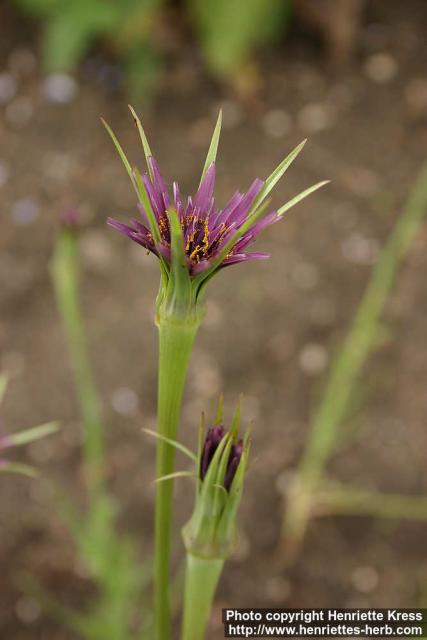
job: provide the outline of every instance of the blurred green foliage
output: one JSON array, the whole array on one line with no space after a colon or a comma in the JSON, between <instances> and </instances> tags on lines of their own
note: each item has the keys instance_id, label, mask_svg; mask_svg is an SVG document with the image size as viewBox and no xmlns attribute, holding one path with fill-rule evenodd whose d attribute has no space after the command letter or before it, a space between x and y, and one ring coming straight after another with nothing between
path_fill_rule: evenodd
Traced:
<instances>
[{"instance_id":1,"label":"blurred green foliage","mask_svg":"<svg viewBox=\"0 0 427 640\"><path fill-rule=\"evenodd\" d=\"M47 72L66 71L73 70L97 42L104 40L124 64L132 90L138 94L150 85L155 72L156 58L152 44L159 8L165 0L16 0L17 6L26 13L37 17L43 20L42 45L43 66Z\"/></svg>"},{"instance_id":2,"label":"blurred green foliage","mask_svg":"<svg viewBox=\"0 0 427 640\"><path fill-rule=\"evenodd\" d=\"M131 91L138 94L151 88L157 69L157 26L163 10L172 3L167 0L15 0L16 6L25 13L38 18L42 21L42 52L44 69L49 72L74 70L94 46L102 42L123 63ZM175 1L179 11L186 13L210 71L219 77L232 78L250 58L257 46L267 42L274 42L287 25L291 14L291 0L203 0L186 0L185 5Z\"/></svg>"},{"instance_id":3,"label":"blurred green foliage","mask_svg":"<svg viewBox=\"0 0 427 640\"><path fill-rule=\"evenodd\" d=\"M201 47L208 65L213 72L221 76L226 76L238 69L247 61L256 46L266 42L275 41L288 22L291 12L291 0L285 0L223 0L187 0L188 7L200 40Z\"/></svg>"}]
</instances>

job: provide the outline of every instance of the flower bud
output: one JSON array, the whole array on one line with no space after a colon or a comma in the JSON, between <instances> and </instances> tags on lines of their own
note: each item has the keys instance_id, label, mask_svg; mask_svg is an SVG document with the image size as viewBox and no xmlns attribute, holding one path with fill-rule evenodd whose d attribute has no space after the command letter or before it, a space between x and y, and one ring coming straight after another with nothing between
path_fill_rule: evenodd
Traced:
<instances>
[{"instance_id":1,"label":"flower bud","mask_svg":"<svg viewBox=\"0 0 427 640\"><path fill-rule=\"evenodd\" d=\"M241 498L249 449L248 437L238 439L238 416L229 432L221 423L207 428L197 461L198 479L195 507L191 518L183 531L184 542L188 552L203 558L225 558L230 554L235 542L235 527L237 511Z\"/></svg>"}]
</instances>

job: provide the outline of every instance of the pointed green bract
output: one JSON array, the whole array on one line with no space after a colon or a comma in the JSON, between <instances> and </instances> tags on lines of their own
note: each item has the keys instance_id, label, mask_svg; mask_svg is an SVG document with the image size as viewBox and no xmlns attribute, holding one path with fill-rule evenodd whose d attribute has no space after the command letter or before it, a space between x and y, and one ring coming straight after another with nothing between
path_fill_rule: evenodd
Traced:
<instances>
[{"instance_id":1,"label":"pointed green bract","mask_svg":"<svg viewBox=\"0 0 427 640\"><path fill-rule=\"evenodd\" d=\"M131 105L128 105L129 108L133 117L139 133L144 152L146 160L148 170L151 180L153 180L153 176L151 167L149 161L149 157L152 157L152 152L148 142L148 140L140 120L134 109Z\"/></svg>"},{"instance_id":2,"label":"pointed green bract","mask_svg":"<svg viewBox=\"0 0 427 640\"><path fill-rule=\"evenodd\" d=\"M161 477L156 479L155 482L157 483L176 479L177 478L188 477L197 479L199 477L193 472L182 471L178 471Z\"/></svg>"},{"instance_id":3,"label":"pointed green bract","mask_svg":"<svg viewBox=\"0 0 427 640\"><path fill-rule=\"evenodd\" d=\"M328 179L315 184L305 190L290 200L281 207L278 211L278 215L282 216L284 213L301 201L314 192L327 184L331 183Z\"/></svg>"},{"instance_id":4,"label":"pointed green bract","mask_svg":"<svg viewBox=\"0 0 427 640\"><path fill-rule=\"evenodd\" d=\"M307 141L305 138L297 147L295 147L288 155L276 168L266 180L262 188L255 199L253 205L253 209L256 209L264 200L272 190L283 175L302 150Z\"/></svg>"},{"instance_id":5,"label":"pointed green bract","mask_svg":"<svg viewBox=\"0 0 427 640\"><path fill-rule=\"evenodd\" d=\"M134 178L132 167L127 158L117 138L111 128L105 120L101 118L103 124L109 134L118 153L128 174L134 188L138 196L138 190Z\"/></svg>"},{"instance_id":6,"label":"pointed green bract","mask_svg":"<svg viewBox=\"0 0 427 640\"><path fill-rule=\"evenodd\" d=\"M223 420L224 401L224 397L222 393L221 393L219 397L217 410L215 422L217 424L221 424Z\"/></svg>"},{"instance_id":7,"label":"pointed green bract","mask_svg":"<svg viewBox=\"0 0 427 640\"><path fill-rule=\"evenodd\" d=\"M149 429L144 428L143 432L171 445L195 462L197 461L197 456L189 449L184 445L173 439L169 438Z\"/></svg>"},{"instance_id":8,"label":"pointed green bract","mask_svg":"<svg viewBox=\"0 0 427 640\"><path fill-rule=\"evenodd\" d=\"M141 177L138 169L134 168L132 171L133 178L135 182L138 197L139 201L143 206L146 213L149 225L150 231L156 244L157 242L158 244L161 240L160 234L155 216L144 184Z\"/></svg>"},{"instance_id":9,"label":"pointed green bract","mask_svg":"<svg viewBox=\"0 0 427 640\"><path fill-rule=\"evenodd\" d=\"M209 168L211 164L215 162L217 153L222 123L222 110L220 110L210 144L207 155L200 182L201 185Z\"/></svg>"},{"instance_id":10,"label":"pointed green bract","mask_svg":"<svg viewBox=\"0 0 427 640\"><path fill-rule=\"evenodd\" d=\"M173 305L177 305L176 310L180 307L179 313L185 312L190 314L191 310L190 307L193 303L193 292L191 280L187 264L187 257L185 252L184 243L181 227L177 213L172 207L167 212L170 226L171 250L170 283L168 287L170 293L166 293Z\"/></svg>"},{"instance_id":11,"label":"pointed green bract","mask_svg":"<svg viewBox=\"0 0 427 640\"><path fill-rule=\"evenodd\" d=\"M7 436L7 448L11 447L24 445L56 432L58 431L59 427L58 423L54 422L51 422L13 434Z\"/></svg>"},{"instance_id":12,"label":"pointed green bract","mask_svg":"<svg viewBox=\"0 0 427 640\"><path fill-rule=\"evenodd\" d=\"M230 429L230 433L233 439L237 439L239 427L240 426L241 410L241 398L239 398L234 415L232 421Z\"/></svg>"},{"instance_id":13,"label":"pointed green bract","mask_svg":"<svg viewBox=\"0 0 427 640\"><path fill-rule=\"evenodd\" d=\"M7 462L0 465L0 473L15 473L23 475L34 478L38 476L37 470L27 465L19 463L11 463Z\"/></svg>"}]
</instances>

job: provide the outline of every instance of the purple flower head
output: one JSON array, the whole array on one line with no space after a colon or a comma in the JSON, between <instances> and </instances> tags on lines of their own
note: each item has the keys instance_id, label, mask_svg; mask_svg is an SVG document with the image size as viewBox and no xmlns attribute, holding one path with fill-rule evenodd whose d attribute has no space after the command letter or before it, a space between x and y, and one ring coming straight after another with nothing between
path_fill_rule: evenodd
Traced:
<instances>
[{"instance_id":1,"label":"purple flower head","mask_svg":"<svg viewBox=\"0 0 427 640\"><path fill-rule=\"evenodd\" d=\"M256 177L246 192L236 192L224 207L218 207L214 200L215 164L221 125L221 112L212 137L199 187L194 197L183 198L178 184L174 181L171 195L154 158L141 123L134 110L130 108L140 136L146 159L148 171L142 175L132 167L112 130L104 123L122 160L138 197L140 218L134 218L127 224L112 218L108 218L108 224L159 258L162 266L162 274L168 277L175 265L179 265L175 273L175 279L183 266L187 268L187 276L196 281L197 286L208 279L211 274L222 267L243 262L268 258L270 254L246 251L262 230L279 220L286 211L325 183L318 183L293 198L279 209L265 215L269 194L304 146L305 141L296 147L278 166L265 181Z\"/></svg>"},{"instance_id":2,"label":"purple flower head","mask_svg":"<svg viewBox=\"0 0 427 640\"><path fill-rule=\"evenodd\" d=\"M210 165L195 196L183 199L177 182L173 183L173 195L171 199L155 159L151 155L148 159L152 180L147 173L142 176L142 181L146 191L159 233L159 240L155 242L148 221L148 213L142 204L138 204L141 220L133 219L128 225L109 217L108 224L118 231L157 256L161 255L169 266L171 259L171 234L168 210L171 206L176 211L179 221L189 274L194 276L209 269L215 259L219 257L226 244L235 235L235 241L220 263L220 267L251 260L268 259L269 254L256 252L248 253L245 249L254 242L261 230L281 219L277 212L273 212L249 226L239 236L238 232L247 221L253 205L264 184L263 180L255 179L246 193L236 192L224 208L218 208L214 202L215 162Z\"/></svg>"},{"instance_id":3,"label":"purple flower head","mask_svg":"<svg viewBox=\"0 0 427 640\"><path fill-rule=\"evenodd\" d=\"M206 435L202 451L200 466L200 477L203 482L215 453L218 447L226 434L225 428L221 425L217 425L209 428ZM229 455L224 480L224 488L229 491L243 453L243 441L240 440L236 443L232 444Z\"/></svg>"}]
</instances>

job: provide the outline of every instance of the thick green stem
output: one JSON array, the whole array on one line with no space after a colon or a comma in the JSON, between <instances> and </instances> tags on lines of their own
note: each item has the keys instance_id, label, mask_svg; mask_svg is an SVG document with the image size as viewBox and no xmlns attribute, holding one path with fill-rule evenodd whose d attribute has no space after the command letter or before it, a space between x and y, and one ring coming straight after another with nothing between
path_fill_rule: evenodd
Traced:
<instances>
[{"instance_id":1,"label":"thick green stem","mask_svg":"<svg viewBox=\"0 0 427 640\"><path fill-rule=\"evenodd\" d=\"M212 604L219 579L223 568L224 559L208 559L195 556L191 553L187 553L186 568L186 576L182 632L181 640L203 640L205 636L207 626L209 621Z\"/></svg>"},{"instance_id":2,"label":"thick green stem","mask_svg":"<svg viewBox=\"0 0 427 640\"><path fill-rule=\"evenodd\" d=\"M83 443L84 457L87 467L89 491L93 500L102 487L103 477L102 465L104 453L104 441L101 420L100 404L88 356L86 341L79 301L77 238L73 232L64 231L59 234L56 242L55 251L51 266L51 271L59 310L61 314L74 372L83 425Z\"/></svg>"},{"instance_id":3,"label":"thick green stem","mask_svg":"<svg viewBox=\"0 0 427 640\"><path fill-rule=\"evenodd\" d=\"M199 323L194 321L175 320L174 318L166 317L159 320L159 369L158 392L158 433L168 438L176 439L181 407L181 401L189 358ZM171 632L170 599L169 591L170 579L170 556L173 482L169 480L157 483L156 498L155 521L155 606L156 640L170 640ZM157 445L156 465L158 478L171 474L174 469L175 451L174 447L159 439Z\"/></svg>"}]
</instances>

